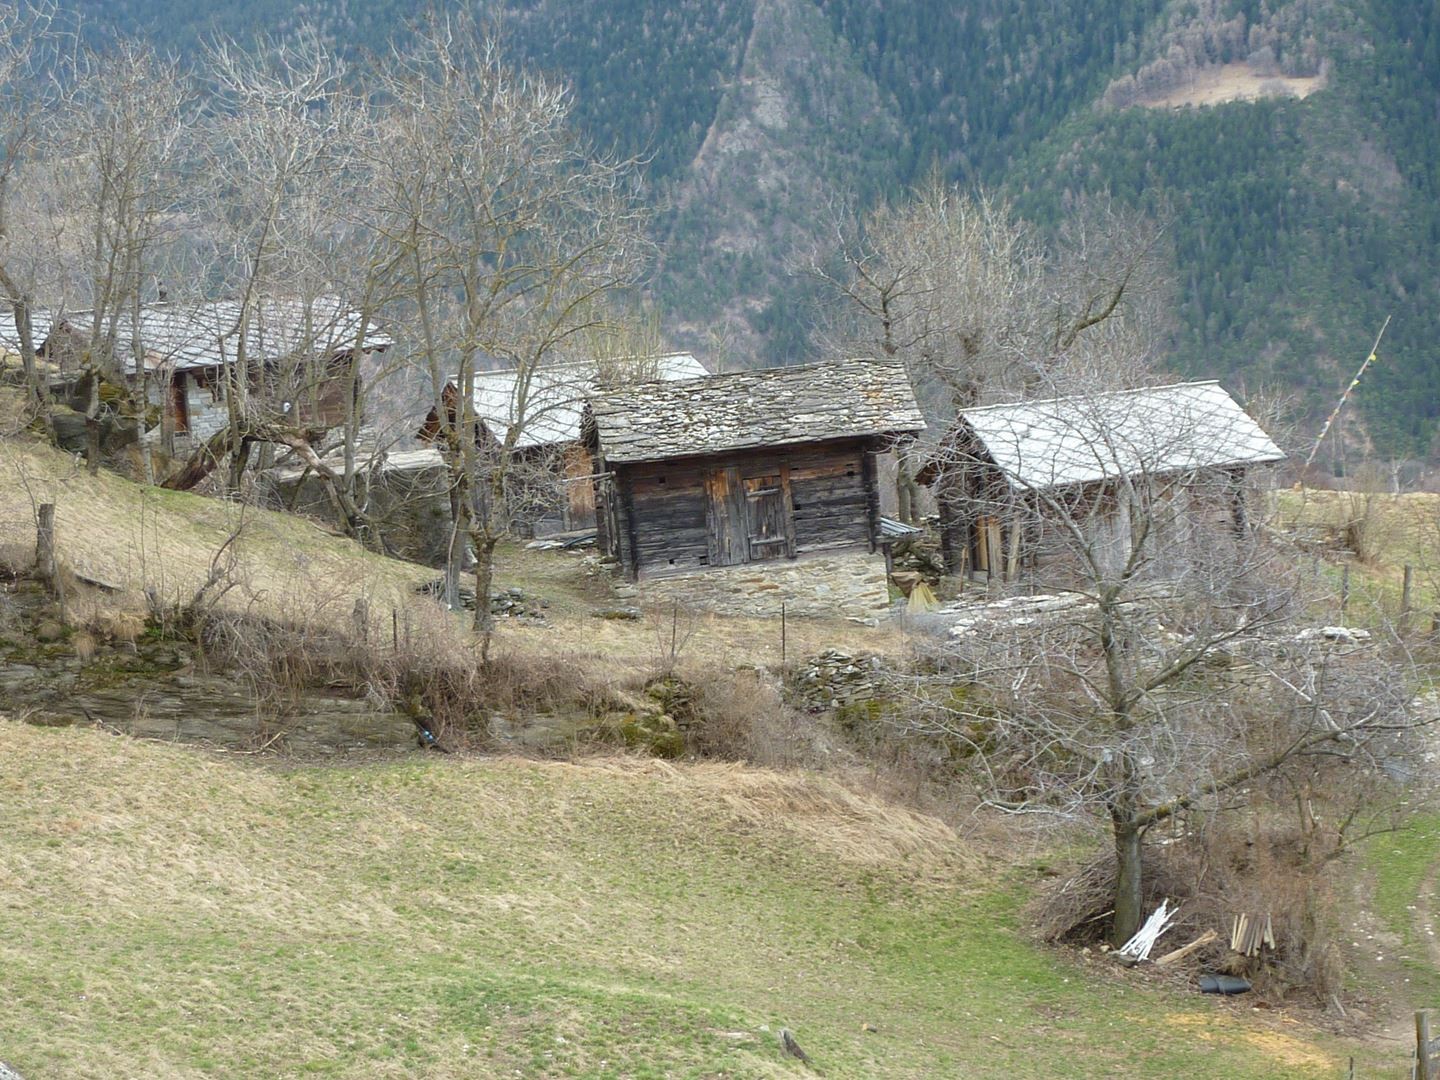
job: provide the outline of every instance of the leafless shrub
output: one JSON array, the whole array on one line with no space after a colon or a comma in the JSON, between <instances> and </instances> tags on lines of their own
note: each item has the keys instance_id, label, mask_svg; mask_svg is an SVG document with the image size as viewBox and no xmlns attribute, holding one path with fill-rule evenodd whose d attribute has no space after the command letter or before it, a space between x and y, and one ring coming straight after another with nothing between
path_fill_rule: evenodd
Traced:
<instances>
[{"instance_id":1,"label":"leafless shrub","mask_svg":"<svg viewBox=\"0 0 1440 1080\"><path fill-rule=\"evenodd\" d=\"M710 669L696 680L698 691L694 707L695 716L687 738L688 749L700 756L752 763L761 767L782 768L814 764L820 756L815 721L786 706L778 686L761 671L750 669L734 670Z\"/></svg>"},{"instance_id":2,"label":"leafless shrub","mask_svg":"<svg viewBox=\"0 0 1440 1080\"><path fill-rule=\"evenodd\" d=\"M1345 515L1341 528L1342 540L1345 548L1352 552L1363 564L1372 565L1379 563L1390 540L1389 531L1380 502L1384 497L1374 492L1346 492L1343 497L1341 505Z\"/></svg>"},{"instance_id":3,"label":"leafless shrub","mask_svg":"<svg viewBox=\"0 0 1440 1080\"><path fill-rule=\"evenodd\" d=\"M1154 847L1148 859L1144 901L1147 912L1167 898L1180 912L1156 956L1214 929L1218 941L1196 953L1194 962L1208 969L1243 975L1262 993L1274 998L1300 995L1324 1003L1339 991L1345 968L1334 937L1336 899L1328 866L1305 857L1305 844L1292 824L1261 812L1243 822L1233 818L1197 818L1165 843ZM1077 945L1099 945L1106 940L1116 886L1115 859L1106 851L1084 860L1040 892L1029 908L1037 932L1044 941ZM1270 919L1275 944L1253 957L1242 956L1228 948L1233 919L1240 914Z\"/></svg>"}]
</instances>

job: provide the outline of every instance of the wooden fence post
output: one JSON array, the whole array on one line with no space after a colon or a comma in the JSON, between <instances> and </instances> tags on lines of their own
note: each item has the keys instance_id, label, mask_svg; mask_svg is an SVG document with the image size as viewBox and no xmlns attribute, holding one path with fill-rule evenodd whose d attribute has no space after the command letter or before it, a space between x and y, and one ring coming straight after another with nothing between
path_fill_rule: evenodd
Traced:
<instances>
[{"instance_id":1,"label":"wooden fence post","mask_svg":"<svg viewBox=\"0 0 1440 1080\"><path fill-rule=\"evenodd\" d=\"M1413 566L1407 563L1403 569L1403 573L1401 603L1399 619L1399 630L1402 635L1409 632L1411 618L1413 571Z\"/></svg>"},{"instance_id":2,"label":"wooden fence post","mask_svg":"<svg viewBox=\"0 0 1440 1080\"><path fill-rule=\"evenodd\" d=\"M38 508L38 518L36 556L36 572L52 593L56 591L58 581L55 548L55 512L56 508L54 504L41 504Z\"/></svg>"},{"instance_id":3,"label":"wooden fence post","mask_svg":"<svg viewBox=\"0 0 1440 1080\"><path fill-rule=\"evenodd\" d=\"M368 600L364 596L356 599L352 615L353 625L356 636L362 642L368 642L370 627L370 612Z\"/></svg>"},{"instance_id":4,"label":"wooden fence post","mask_svg":"<svg viewBox=\"0 0 1440 1080\"><path fill-rule=\"evenodd\" d=\"M1343 623L1348 605L1350 586L1350 568L1347 562L1342 568L1342 577L1340 597L1340 614L1342 623Z\"/></svg>"},{"instance_id":5,"label":"wooden fence post","mask_svg":"<svg viewBox=\"0 0 1440 1080\"><path fill-rule=\"evenodd\" d=\"M1432 1045L1429 1010L1420 1010L1415 1013L1416 1041L1416 1080L1440 1080L1440 1073L1435 1069L1434 1054L1435 1049Z\"/></svg>"}]
</instances>

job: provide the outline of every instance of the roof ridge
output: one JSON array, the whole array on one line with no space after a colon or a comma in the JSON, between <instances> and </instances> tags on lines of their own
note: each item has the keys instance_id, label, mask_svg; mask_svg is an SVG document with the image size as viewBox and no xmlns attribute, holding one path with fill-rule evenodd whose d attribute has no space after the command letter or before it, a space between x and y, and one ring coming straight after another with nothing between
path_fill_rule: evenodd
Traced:
<instances>
[{"instance_id":1,"label":"roof ridge","mask_svg":"<svg viewBox=\"0 0 1440 1080\"><path fill-rule=\"evenodd\" d=\"M850 357L838 360L824 360L792 365L776 365L725 372L716 372L704 377L696 377L680 380L670 380L663 383L666 388L684 388L689 384L713 384L718 380L747 377L774 376L804 371L836 368L847 365L878 364L903 367L905 363L897 358ZM631 388L622 387L601 396L614 397L625 393Z\"/></svg>"},{"instance_id":2,"label":"roof ridge","mask_svg":"<svg viewBox=\"0 0 1440 1080\"><path fill-rule=\"evenodd\" d=\"M988 405L970 407L959 410L959 415L969 415L975 413L1008 408L1028 407L1055 403L1090 397L1116 397L1183 388L1219 385L1220 379L1214 379L1181 381L1153 386L1139 387L1056 396L1048 398L1027 399L1011 402L999 402Z\"/></svg>"}]
</instances>

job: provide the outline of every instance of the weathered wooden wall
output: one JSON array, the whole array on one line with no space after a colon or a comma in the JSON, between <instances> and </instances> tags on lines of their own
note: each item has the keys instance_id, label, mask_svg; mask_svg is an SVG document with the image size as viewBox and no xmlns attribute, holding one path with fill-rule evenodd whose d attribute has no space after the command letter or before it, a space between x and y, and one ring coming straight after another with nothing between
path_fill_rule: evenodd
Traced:
<instances>
[{"instance_id":1,"label":"weathered wooden wall","mask_svg":"<svg viewBox=\"0 0 1440 1080\"><path fill-rule=\"evenodd\" d=\"M1146 542L1148 568L1162 575L1181 572L1196 560L1220 555L1215 545L1249 528L1258 496L1256 479L1243 467L1150 479L1145 525L1152 531ZM1010 578L1018 571L1058 579L1088 574L1074 534L1038 501L1022 514L1026 522L1017 547L1012 544L1013 519L995 501L975 501L967 507L961 520L968 550L965 567L970 573ZM1109 484L1093 484L1051 496L1065 503L1065 517L1080 530L1104 573L1119 573L1129 558L1137 526L1128 502Z\"/></svg>"},{"instance_id":2,"label":"weathered wooden wall","mask_svg":"<svg viewBox=\"0 0 1440 1080\"><path fill-rule=\"evenodd\" d=\"M591 479L597 470L590 451L581 443L577 442L567 446L563 453L563 473L566 504L564 522L564 527L569 530L596 528L596 509L595 490Z\"/></svg>"},{"instance_id":3,"label":"weathered wooden wall","mask_svg":"<svg viewBox=\"0 0 1440 1080\"><path fill-rule=\"evenodd\" d=\"M875 470L865 464L869 447L861 440L828 444L807 444L704 458L688 458L616 468L610 498L616 507L615 536L606 531L610 547L630 576L652 576L762 560L754 553L749 535L742 535L738 524L746 520L747 501L764 500L759 516L766 542L762 549L779 557L852 549L871 550L879 503ZM777 482L785 494L774 494Z\"/></svg>"}]
</instances>

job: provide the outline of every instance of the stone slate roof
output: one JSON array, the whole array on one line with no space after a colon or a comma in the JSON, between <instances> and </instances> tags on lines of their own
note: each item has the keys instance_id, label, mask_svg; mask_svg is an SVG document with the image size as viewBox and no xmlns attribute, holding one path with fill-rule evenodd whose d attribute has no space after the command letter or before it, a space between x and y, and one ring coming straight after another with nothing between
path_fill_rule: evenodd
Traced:
<instances>
[{"instance_id":1,"label":"stone slate roof","mask_svg":"<svg viewBox=\"0 0 1440 1080\"><path fill-rule=\"evenodd\" d=\"M533 370L523 387L514 368L477 373L473 384L476 413L497 440L504 438L510 426L519 420L523 421L516 443L517 447L563 444L580 438L582 408L587 397L596 392L597 370L595 363L552 364ZM708 370L691 353L671 353L657 356L633 358L636 375L668 382L708 377Z\"/></svg>"},{"instance_id":2,"label":"stone slate roof","mask_svg":"<svg viewBox=\"0 0 1440 1080\"><path fill-rule=\"evenodd\" d=\"M630 463L847 438L896 435L921 431L925 425L903 365L897 362L859 359L834 363L756 370L669 383L652 383L592 399L588 425L607 464Z\"/></svg>"},{"instance_id":3,"label":"stone slate roof","mask_svg":"<svg viewBox=\"0 0 1440 1080\"><path fill-rule=\"evenodd\" d=\"M965 409L959 417L1015 489L1045 490L1125 475L1159 475L1207 468L1281 461L1286 455L1217 382L1207 381Z\"/></svg>"},{"instance_id":4,"label":"stone slate roof","mask_svg":"<svg viewBox=\"0 0 1440 1080\"><path fill-rule=\"evenodd\" d=\"M233 299L195 302L155 302L141 306L138 337L146 355L147 368L179 370L218 367L235 356L241 308ZM289 297L262 298L253 306L246 345L250 355L272 363L295 358L329 356L353 347L360 327L360 314L335 296L320 296L306 303ZM37 349L55 324L84 336L89 334L94 315L84 311L67 313L60 319L46 311L32 312L32 331ZM117 320L116 349L120 359L133 371L131 316L124 314ZM19 338L12 313L0 315L0 347L19 352ZM372 322L367 325L363 346L368 350L382 351L392 345L392 338Z\"/></svg>"},{"instance_id":5,"label":"stone slate roof","mask_svg":"<svg viewBox=\"0 0 1440 1080\"><path fill-rule=\"evenodd\" d=\"M7 303L0 313L0 348L18 355L21 350L20 335L12 308ZM37 350L42 347L51 330L52 324L52 316L48 311L41 309L31 309L31 327L33 344Z\"/></svg>"}]
</instances>

